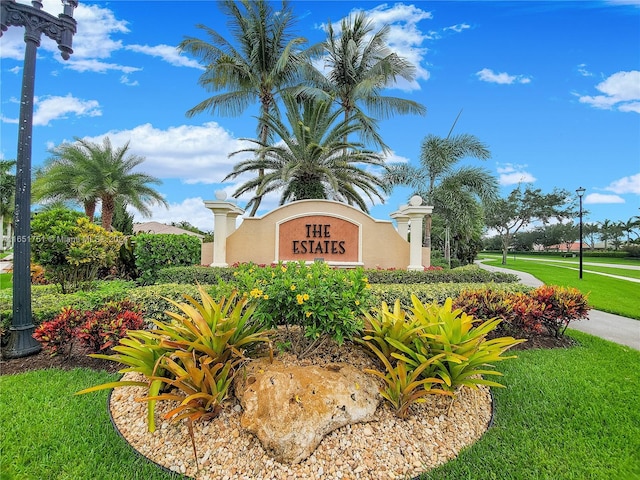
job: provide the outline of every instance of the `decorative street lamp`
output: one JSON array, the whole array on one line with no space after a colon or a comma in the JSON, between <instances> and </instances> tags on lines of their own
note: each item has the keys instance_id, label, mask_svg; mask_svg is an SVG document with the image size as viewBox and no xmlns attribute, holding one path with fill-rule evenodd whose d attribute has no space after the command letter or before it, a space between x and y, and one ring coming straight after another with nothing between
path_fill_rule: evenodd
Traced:
<instances>
[{"instance_id":1,"label":"decorative street lamp","mask_svg":"<svg viewBox=\"0 0 640 480\"><path fill-rule=\"evenodd\" d=\"M579 187L576 192L579 198L579 260L579 278L582 279L583 277L583 217L582 198L585 192L585 188Z\"/></svg>"},{"instance_id":2,"label":"decorative street lamp","mask_svg":"<svg viewBox=\"0 0 640 480\"><path fill-rule=\"evenodd\" d=\"M30 265L31 250L30 245L31 170L33 109L36 57L42 33L57 42L63 59L68 60L72 52L72 38L76 31L76 21L73 17L73 12L78 4L78 0L62 0L64 12L56 17L42 10L43 6L41 0L32 0L32 6L18 3L14 0L1 0L0 35L11 26L21 26L25 28L24 40L26 44L24 60L18 136L14 222L15 233L13 269L13 313L9 343L2 353L5 358L19 358L40 352L41 346L32 336L35 327L32 319Z\"/></svg>"}]
</instances>

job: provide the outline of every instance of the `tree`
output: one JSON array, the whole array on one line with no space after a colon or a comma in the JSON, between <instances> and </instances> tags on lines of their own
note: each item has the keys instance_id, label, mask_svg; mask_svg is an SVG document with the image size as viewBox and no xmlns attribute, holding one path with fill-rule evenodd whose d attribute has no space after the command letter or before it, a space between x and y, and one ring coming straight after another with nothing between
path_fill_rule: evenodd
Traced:
<instances>
[{"instance_id":1,"label":"tree","mask_svg":"<svg viewBox=\"0 0 640 480\"><path fill-rule=\"evenodd\" d=\"M11 239L11 219L14 209L15 187L16 185L15 176L9 172L16 166L16 161L12 160L0 160L0 250L5 249L5 217L8 217L7 237Z\"/></svg>"},{"instance_id":2,"label":"tree","mask_svg":"<svg viewBox=\"0 0 640 480\"><path fill-rule=\"evenodd\" d=\"M600 238L604 243L604 249L608 251L608 245L609 241L614 240L616 232L615 231L615 222L609 219L605 219L604 221L598 222L600 227Z\"/></svg>"},{"instance_id":3,"label":"tree","mask_svg":"<svg viewBox=\"0 0 640 480\"><path fill-rule=\"evenodd\" d=\"M535 189L528 185L524 190L519 186L511 192L507 198L501 198L491 203L485 211L485 222L487 227L496 230L502 239L502 264L506 264L508 250L513 236L522 228L534 222L548 223L553 217L559 221L576 216L575 205L570 202L572 197L567 190L555 189L550 194L543 194L540 189Z\"/></svg>"},{"instance_id":4,"label":"tree","mask_svg":"<svg viewBox=\"0 0 640 480\"><path fill-rule=\"evenodd\" d=\"M360 124L350 119L341 119L343 109L331 110L331 102L307 98L300 102L292 95L283 95L286 114L291 130L276 116L269 114L264 119L271 130L282 139L281 143L270 145L247 138L257 147L236 151L232 155L248 152L256 154L253 158L237 164L225 180L236 177L245 172L264 171L264 176L247 181L234 192L235 197L254 189L259 196L275 191L282 191L280 203L306 199L333 199L357 206L364 211L368 211L362 193L372 201L376 197L383 201L381 193L383 184L380 178L362 168L365 164L384 168L382 156L364 149L362 144L343 141L349 134L361 130Z\"/></svg>"},{"instance_id":5,"label":"tree","mask_svg":"<svg viewBox=\"0 0 640 480\"><path fill-rule=\"evenodd\" d=\"M131 205L144 216L150 216L149 204L167 205L161 194L148 184L160 184L161 180L143 173L134 173L133 169L145 161L144 157L130 154L128 141L123 147L114 149L108 137L104 138L102 145L76 138L75 143L63 143L51 151L53 155L47 162L34 181L34 190L37 200L74 200L84 205L87 216L92 220L97 202L101 202L102 228L110 231L115 208L118 201Z\"/></svg>"},{"instance_id":6,"label":"tree","mask_svg":"<svg viewBox=\"0 0 640 480\"><path fill-rule=\"evenodd\" d=\"M282 90L299 84L303 66L307 61L307 57L300 49L307 39L291 36L291 30L294 24L294 16L286 1L282 2L281 10L276 11L264 0L251 1L243 0L239 2L227 0L219 3L222 13L228 17L233 41L228 40L214 30L204 25L197 25L209 36L209 41L187 36L180 44L179 49L198 57L205 67L204 73L200 76L199 84L207 90L220 93L206 99L187 112L190 117L203 112L235 116L244 112L249 105L257 101L260 105L260 115L258 121L258 138L263 145L269 144L270 135L265 119L268 114L273 114L277 111L276 98ZM254 205L249 216L254 216L262 200L262 196L255 196L246 206ZM257 176L261 176L265 173L260 170Z\"/></svg>"},{"instance_id":7,"label":"tree","mask_svg":"<svg viewBox=\"0 0 640 480\"><path fill-rule=\"evenodd\" d=\"M489 150L477 137L469 134L451 135L451 130L448 136L444 138L429 134L423 141L421 146L420 167L415 167L408 164L399 164L391 165L386 176L389 185L407 185L415 189L415 193L423 198L427 205L434 206L434 212L443 216L451 226L455 224L471 228L475 221L476 209L478 201L485 203L496 199L498 190L497 180L486 170L476 167L461 167L456 169L455 165L463 159L469 157L485 160L491 157ZM431 235L432 217L426 216L423 245L431 248Z\"/></svg>"},{"instance_id":8,"label":"tree","mask_svg":"<svg viewBox=\"0 0 640 480\"><path fill-rule=\"evenodd\" d=\"M388 25L375 32L373 25L363 11L342 20L340 31L336 33L330 21L328 26L327 37L322 46L325 56L325 66L329 69L327 74L309 68L308 75L314 86L300 89L304 94L327 100L334 100L343 109L345 120L355 116L362 125L361 133L366 142L371 141L386 150L386 146L377 132L377 127L374 120L365 113L370 113L373 118L383 119L391 117L395 114L426 114L426 107L412 100L382 95L382 90L394 84L399 77L411 81L415 76L415 67L408 61L392 52L387 45L390 29Z\"/></svg>"},{"instance_id":9,"label":"tree","mask_svg":"<svg viewBox=\"0 0 640 480\"><path fill-rule=\"evenodd\" d=\"M126 210L126 206L122 200L118 200L115 205L114 213L113 217L112 224L113 229L126 235L133 235L133 227L134 219L133 215Z\"/></svg>"}]
</instances>

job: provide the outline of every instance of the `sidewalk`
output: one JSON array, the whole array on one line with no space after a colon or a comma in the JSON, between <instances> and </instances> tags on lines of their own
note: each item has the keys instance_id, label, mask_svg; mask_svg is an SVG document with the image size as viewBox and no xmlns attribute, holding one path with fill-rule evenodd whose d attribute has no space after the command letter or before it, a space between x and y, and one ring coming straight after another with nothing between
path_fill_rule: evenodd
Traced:
<instances>
[{"instance_id":1,"label":"sidewalk","mask_svg":"<svg viewBox=\"0 0 640 480\"><path fill-rule=\"evenodd\" d=\"M13 254L9 254L8 256L0 260L0 273L5 273L12 266Z\"/></svg>"},{"instance_id":2,"label":"sidewalk","mask_svg":"<svg viewBox=\"0 0 640 480\"><path fill-rule=\"evenodd\" d=\"M570 328L640 350L640 320L632 319L596 310L590 310L588 320L582 320L570 323ZM518 275L522 283L529 286L536 287L543 285L543 283L532 275L527 273L484 264L482 261L475 261L479 267L489 271L494 271L508 273Z\"/></svg>"}]
</instances>

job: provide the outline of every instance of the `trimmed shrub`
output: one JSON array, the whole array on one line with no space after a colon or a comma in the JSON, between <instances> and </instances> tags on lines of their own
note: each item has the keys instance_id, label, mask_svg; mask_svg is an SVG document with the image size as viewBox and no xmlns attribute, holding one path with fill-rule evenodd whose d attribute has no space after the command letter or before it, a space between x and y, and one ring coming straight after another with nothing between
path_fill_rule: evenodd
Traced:
<instances>
[{"instance_id":1,"label":"trimmed shrub","mask_svg":"<svg viewBox=\"0 0 640 480\"><path fill-rule=\"evenodd\" d=\"M481 283L453 283L424 284L399 284L371 285L371 292L374 304L381 304L383 301L389 305L393 305L396 300L400 300L402 308L407 309L412 307L411 295L415 295L421 302L426 303L436 302L443 304L448 297L455 298L459 296L463 291L474 290L489 289L500 292L527 292L533 288L519 283L491 283L486 285Z\"/></svg>"},{"instance_id":2,"label":"trimmed shrub","mask_svg":"<svg viewBox=\"0 0 640 480\"><path fill-rule=\"evenodd\" d=\"M371 284L411 284L452 283L514 283L518 281L517 275L498 272L491 272L481 269L475 265L467 265L467 266L446 270L409 271L403 270L365 270Z\"/></svg>"},{"instance_id":3,"label":"trimmed shrub","mask_svg":"<svg viewBox=\"0 0 640 480\"><path fill-rule=\"evenodd\" d=\"M32 311L33 321L36 326L43 322L52 320L65 306L81 310L92 310L102 307L106 302L124 300L134 286L133 282L117 281L104 281L96 282L95 289L88 291L79 291L67 294L61 294L55 285L32 286ZM8 328L12 319L12 294L11 289L0 290L0 318L2 318L2 325Z\"/></svg>"},{"instance_id":4,"label":"trimmed shrub","mask_svg":"<svg viewBox=\"0 0 640 480\"><path fill-rule=\"evenodd\" d=\"M201 245L199 239L193 236L185 234L181 235L165 234L139 234L131 238L134 245L135 264L140 274L138 282L144 285L150 285L155 282L157 273L160 269L171 266L187 266L200 265Z\"/></svg>"},{"instance_id":5,"label":"trimmed shrub","mask_svg":"<svg viewBox=\"0 0 640 480\"><path fill-rule=\"evenodd\" d=\"M213 285L219 282L229 282L234 280L233 271L235 270L231 268L226 268L202 266L181 266L177 267L171 267L160 269L156 275L156 284L172 283L177 284L193 284L197 283Z\"/></svg>"}]
</instances>

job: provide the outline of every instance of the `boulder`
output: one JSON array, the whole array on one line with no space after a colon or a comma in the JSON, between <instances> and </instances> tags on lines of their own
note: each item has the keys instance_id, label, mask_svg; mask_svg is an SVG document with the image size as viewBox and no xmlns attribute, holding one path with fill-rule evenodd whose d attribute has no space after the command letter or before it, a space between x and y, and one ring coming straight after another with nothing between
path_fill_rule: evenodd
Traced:
<instances>
[{"instance_id":1,"label":"boulder","mask_svg":"<svg viewBox=\"0 0 640 480\"><path fill-rule=\"evenodd\" d=\"M340 363L306 366L286 365L280 362L270 363L266 360L256 360L236 375L235 391L243 409L240 425L257 437L266 451L281 463L295 464L308 457L328 433L344 425L372 421L380 399L377 383L374 378L347 364Z\"/></svg>"}]
</instances>

